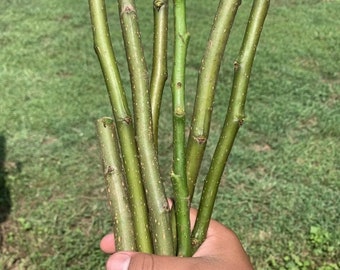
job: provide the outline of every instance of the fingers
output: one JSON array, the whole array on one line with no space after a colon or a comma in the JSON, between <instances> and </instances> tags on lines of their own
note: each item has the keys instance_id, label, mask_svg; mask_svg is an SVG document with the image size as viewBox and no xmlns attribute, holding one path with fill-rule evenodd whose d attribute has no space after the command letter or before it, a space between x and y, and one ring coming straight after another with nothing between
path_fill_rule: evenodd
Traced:
<instances>
[{"instance_id":1,"label":"fingers","mask_svg":"<svg viewBox=\"0 0 340 270\"><path fill-rule=\"evenodd\" d=\"M224 268L211 268L214 269L236 269L253 270L252 265L249 258L236 234L232 231L216 221L211 220L206 239L193 256L196 257L208 257L212 259L214 263L221 264L218 266Z\"/></svg>"},{"instance_id":2,"label":"fingers","mask_svg":"<svg viewBox=\"0 0 340 270\"><path fill-rule=\"evenodd\" d=\"M211 220L207 234L207 238L197 251L192 258L188 258L161 256L141 253L125 252L119 252L115 253L114 238L113 234L106 235L100 242L100 248L106 253L112 254L107 262L107 270L171 270L175 269L179 270L196 269L194 270L239 269L253 269L249 259L241 244L236 234L215 220ZM190 209L190 217L191 227L193 227L197 214L197 209Z\"/></svg>"},{"instance_id":3,"label":"fingers","mask_svg":"<svg viewBox=\"0 0 340 270\"><path fill-rule=\"evenodd\" d=\"M216 270L220 269L231 270L239 269L246 270L253 270L252 266L246 254L236 248L235 250L227 248L226 253L224 254L214 254L214 249L210 250L206 250L205 256L199 257L180 257L160 256L151 254L128 252L119 252L111 255L107 262L106 269L109 270L174 270L172 269L181 270Z\"/></svg>"},{"instance_id":4,"label":"fingers","mask_svg":"<svg viewBox=\"0 0 340 270\"><path fill-rule=\"evenodd\" d=\"M215 268L209 268L209 260L202 258L187 258L179 257L159 256L150 254L140 253L123 252L119 252L112 255L107 262L107 269L110 270L171 270L175 269L178 270L200 270L217 269Z\"/></svg>"},{"instance_id":5,"label":"fingers","mask_svg":"<svg viewBox=\"0 0 340 270\"><path fill-rule=\"evenodd\" d=\"M105 236L104 236L101 241L100 243L100 247L102 251L106 253L111 254L115 252L114 237L114 235L113 234L109 234ZM191 230L193 229L195 221L197 214L197 210L193 208L191 208L190 211L190 218ZM212 221L213 226L214 228L213 229L209 228L208 235L211 234L215 234L216 232L214 231L218 231L219 226L223 226L221 227L225 228L224 226L215 221ZM170 200L168 200L171 209L173 202Z\"/></svg>"},{"instance_id":6,"label":"fingers","mask_svg":"<svg viewBox=\"0 0 340 270\"><path fill-rule=\"evenodd\" d=\"M104 236L101 241L100 243L100 247L102 251L106 253L111 254L115 252L115 245L114 236L113 234L109 234L105 236Z\"/></svg>"},{"instance_id":7,"label":"fingers","mask_svg":"<svg viewBox=\"0 0 340 270\"><path fill-rule=\"evenodd\" d=\"M211 220L207 234L207 238L194 255L190 258L159 256L150 254L131 252L119 252L115 253L114 240L114 234L107 234L101 241L100 246L104 252L112 254L107 262L107 270L154 270L186 270L193 269L197 270L236 269L251 270L252 268L249 258L243 248L236 234L215 220ZM193 225L197 215L197 210L190 208L190 217L191 225Z\"/></svg>"},{"instance_id":8,"label":"fingers","mask_svg":"<svg viewBox=\"0 0 340 270\"><path fill-rule=\"evenodd\" d=\"M197 210L193 208L190 208L190 223L191 231L192 231L194 226L197 214Z\"/></svg>"}]
</instances>

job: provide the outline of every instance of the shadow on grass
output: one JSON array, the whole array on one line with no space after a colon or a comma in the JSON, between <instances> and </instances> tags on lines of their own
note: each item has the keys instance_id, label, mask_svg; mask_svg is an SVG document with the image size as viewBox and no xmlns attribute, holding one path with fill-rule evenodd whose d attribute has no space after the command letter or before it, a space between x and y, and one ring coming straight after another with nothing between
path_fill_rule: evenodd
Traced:
<instances>
[{"instance_id":1,"label":"shadow on grass","mask_svg":"<svg viewBox=\"0 0 340 270\"><path fill-rule=\"evenodd\" d=\"M6 140L4 136L0 134L0 225L6 220L11 210L11 206L12 204L9 190L7 187L6 183L7 173L5 168L6 152ZM0 247L1 249L3 236L2 237L2 232L0 229Z\"/></svg>"}]
</instances>

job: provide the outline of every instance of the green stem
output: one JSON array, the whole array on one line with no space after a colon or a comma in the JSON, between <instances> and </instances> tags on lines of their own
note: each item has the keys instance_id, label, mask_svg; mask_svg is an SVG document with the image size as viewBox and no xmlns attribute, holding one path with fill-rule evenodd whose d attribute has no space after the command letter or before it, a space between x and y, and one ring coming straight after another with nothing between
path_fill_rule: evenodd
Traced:
<instances>
[{"instance_id":1,"label":"green stem","mask_svg":"<svg viewBox=\"0 0 340 270\"><path fill-rule=\"evenodd\" d=\"M162 95L165 83L168 75L167 70L167 51L168 29L168 0L154 0L154 36L153 59L153 65L151 77L150 88L151 110L152 114L153 130L154 137L156 148L158 144L158 129L159 115Z\"/></svg>"},{"instance_id":2,"label":"green stem","mask_svg":"<svg viewBox=\"0 0 340 270\"><path fill-rule=\"evenodd\" d=\"M175 35L175 45L172 81L173 115L173 170L171 178L173 183L175 198L175 208L177 224L178 252L178 256L191 256L190 226L189 213L189 198L186 174L185 149L185 69L187 49L189 39L189 35L186 28L186 5L185 0L174 0Z\"/></svg>"},{"instance_id":3,"label":"green stem","mask_svg":"<svg viewBox=\"0 0 340 270\"><path fill-rule=\"evenodd\" d=\"M113 228L115 239L115 247L116 251L136 251L135 239L132 215L127 194L126 181L120 155L119 144L116 133L114 122L112 118L104 117L105 118L98 119L96 123L98 137L102 155L101 154L104 174L107 187L107 195L113 221Z\"/></svg>"},{"instance_id":4,"label":"green stem","mask_svg":"<svg viewBox=\"0 0 340 270\"><path fill-rule=\"evenodd\" d=\"M200 69L193 115L192 120L186 155L187 165L187 173L189 193L191 198L192 198L207 141L209 134L215 89L223 56L236 13L240 4L241 0L221 0L218 7L215 18Z\"/></svg>"},{"instance_id":5,"label":"green stem","mask_svg":"<svg viewBox=\"0 0 340 270\"><path fill-rule=\"evenodd\" d=\"M176 235L175 239L177 240L176 246L177 248L177 256L188 257L192 255L191 252L190 224L189 207L189 199L187 190L183 186L183 179L172 172L171 177L172 183L175 200L174 205L175 212L176 229L175 227Z\"/></svg>"},{"instance_id":6,"label":"green stem","mask_svg":"<svg viewBox=\"0 0 340 270\"><path fill-rule=\"evenodd\" d=\"M248 23L242 44L237 60L234 63L234 80L226 118L219 141L216 148L208 174L206 178L199 207L198 214L192 234L194 250L196 250L201 244L204 241L211 217L219 183L227 160L237 133L245 118L244 109L251 70L260 36L269 7L270 0L255 0L253 4Z\"/></svg>"},{"instance_id":7,"label":"green stem","mask_svg":"<svg viewBox=\"0 0 340 270\"><path fill-rule=\"evenodd\" d=\"M89 0L90 9L94 39L94 46L101 66L109 96L117 128L121 148L128 187L129 197L132 209L132 214L134 222L134 231L136 235L136 242L138 250L145 252L152 253L152 246L148 223L146 202L139 166L139 162L137 156L137 150L134 137L135 137L131 116L122 84L111 42L107 20L105 4L104 0Z\"/></svg>"},{"instance_id":8,"label":"green stem","mask_svg":"<svg viewBox=\"0 0 340 270\"><path fill-rule=\"evenodd\" d=\"M153 241L155 254L166 255L173 255L173 249L169 210L164 187L161 180L160 175L157 155L153 138L153 133L151 112L148 76L140 35L135 5L133 0L118 0L121 25L130 75L130 79L132 91L135 121L136 141L137 141L140 164L148 204L149 214L149 219Z\"/></svg>"}]
</instances>

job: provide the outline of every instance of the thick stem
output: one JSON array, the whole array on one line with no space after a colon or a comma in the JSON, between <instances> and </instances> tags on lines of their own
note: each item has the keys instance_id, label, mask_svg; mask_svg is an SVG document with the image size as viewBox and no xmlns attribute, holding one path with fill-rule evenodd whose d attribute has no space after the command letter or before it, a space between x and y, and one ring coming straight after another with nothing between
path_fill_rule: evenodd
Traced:
<instances>
[{"instance_id":1,"label":"thick stem","mask_svg":"<svg viewBox=\"0 0 340 270\"><path fill-rule=\"evenodd\" d=\"M100 147L105 181L106 181L108 202L113 220L113 228L115 239L115 247L116 251L136 251L134 228L130 205L127 194L126 180L124 176L124 172L120 155L119 144L116 133L114 122L112 118L105 117L97 120L96 124Z\"/></svg>"},{"instance_id":2,"label":"thick stem","mask_svg":"<svg viewBox=\"0 0 340 270\"><path fill-rule=\"evenodd\" d=\"M162 95L165 83L168 75L167 70L167 52L168 30L168 0L154 0L154 36L153 57L153 61L150 88L151 110L152 114L153 130L154 137L156 148L158 144L158 129L159 115Z\"/></svg>"},{"instance_id":3,"label":"thick stem","mask_svg":"<svg viewBox=\"0 0 340 270\"><path fill-rule=\"evenodd\" d=\"M185 69L187 49L189 39L189 35L186 28L186 5L185 0L174 0L175 35L175 44L174 59L172 81L173 115L173 170L171 178L173 183L175 198L175 208L177 225L178 251L178 256L191 256L190 226L189 213L189 198L186 174L185 149Z\"/></svg>"},{"instance_id":4,"label":"thick stem","mask_svg":"<svg viewBox=\"0 0 340 270\"><path fill-rule=\"evenodd\" d=\"M186 155L187 165L187 173L189 193L191 198L193 197L194 190L206 145L209 134L215 89L223 56L236 13L241 2L240 0L221 0L217 11L205 52L201 65L198 80L197 91L192 120Z\"/></svg>"},{"instance_id":5,"label":"thick stem","mask_svg":"<svg viewBox=\"0 0 340 270\"><path fill-rule=\"evenodd\" d=\"M173 255L173 249L169 210L164 187L160 177L158 161L157 155L153 138L153 133L151 112L148 76L139 29L135 4L133 0L118 0L121 25L130 75L131 86L132 90L136 137L140 161L140 165L148 204L149 214L149 219L154 247L154 253L162 255Z\"/></svg>"},{"instance_id":6,"label":"thick stem","mask_svg":"<svg viewBox=\"0 0 340 270\"><path fill-rule=\"evenodd\" d=\"M90 9L94 39L94 46L101 66L109 96L117 128L121 148L128 187L129 197L132 209L132 214L134 222L134 231L136 235L137 250L150 253L153 251L148 224L148 217L145 197L137 155L137 150L134 137L135 136L131 117L121 79L112 47L107 20L105 4L104 0L89 0Z\"/></svg>"},{"instance_id":7,"label":"thick stem","mask_svg":"<svg viewBox=\"0 0 340 270\"><path fill-rule=\"evenodd\" d=\"M201 244L204 241L211 217L216 196L221 177L239 127L242 125L245 117L244 109L251 70L260 36L268 10L270 1L268 0L255 0L253 4L248 23L238 58L234 63L234 80L226 118L224 124L220 138L216 148L208 174L206 178L199 207L198 214L192 234L194 250L196 250Z\"/></svg>"}]
</instances>

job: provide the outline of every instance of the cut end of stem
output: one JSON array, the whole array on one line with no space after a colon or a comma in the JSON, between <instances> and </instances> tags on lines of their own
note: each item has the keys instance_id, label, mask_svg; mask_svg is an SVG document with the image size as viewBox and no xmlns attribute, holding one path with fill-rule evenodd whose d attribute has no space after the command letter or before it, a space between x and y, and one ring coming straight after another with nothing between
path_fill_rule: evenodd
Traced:
<instances>
[{"instance_id":1,"label":"cut end of stem","mask_svg":"<svg viewBox=\"0 0 340 270\"><path fill-rule=\"evenodd\" d=\"M158 11L164 6L167 4L167 0L155 0L153 4L155 9Z\"/></svg>"}]
</instances>

